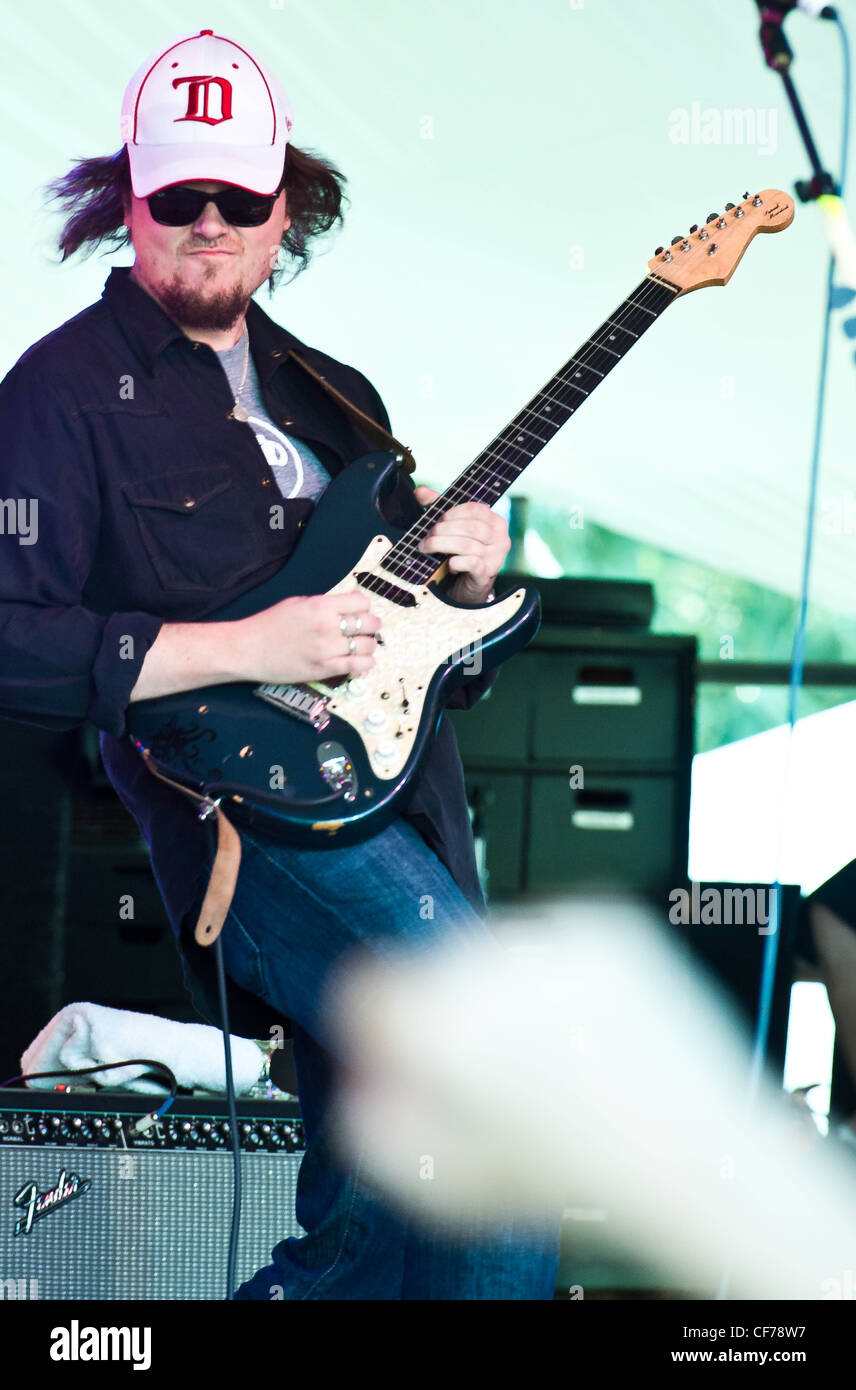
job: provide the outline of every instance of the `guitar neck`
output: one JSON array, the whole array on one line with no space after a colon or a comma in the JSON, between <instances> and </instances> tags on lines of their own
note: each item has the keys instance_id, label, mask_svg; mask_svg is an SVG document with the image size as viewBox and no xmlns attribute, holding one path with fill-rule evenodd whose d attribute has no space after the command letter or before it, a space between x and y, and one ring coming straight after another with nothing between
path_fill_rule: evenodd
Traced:
<instances>
[{"instance_id":1,"label":"guitar neck","mask_svg":"<svg viewBox=\"0 0 856 1390\"><path fill-rule=\"evenodd\" d=\"M491 505L499 499L679 293L677 287L647 275L617 309L487 446L388 552L383 561L383 569L413 583L426 583L444 560L418 551L418 545L438 519L452 507L475 499Z\"/></svg>"}]
</instances>

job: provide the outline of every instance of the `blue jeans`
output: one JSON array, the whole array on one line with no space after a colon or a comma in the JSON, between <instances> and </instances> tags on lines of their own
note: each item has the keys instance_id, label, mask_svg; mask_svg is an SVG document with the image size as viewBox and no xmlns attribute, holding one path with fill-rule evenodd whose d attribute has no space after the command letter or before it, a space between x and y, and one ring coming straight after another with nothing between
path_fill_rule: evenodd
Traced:
<instances>
[{"instance_id":1,"label":"blue jeans","mask_svg":"<svg viewBox=\"0 0 856 1390\"><path fill-rule=\"evenodd\" d=\"M324 1128L337 1063L327 1044L319 1003L325 978L336 957L359 944L378 954L428 948L439 940L463 934L479 944L492 937L483 919L471 908L442 863L407 820L400 818L370 840L352 847L319 850L282 846L242 831L243 858L234 901L222 933L224 968L230 977L292 1020L295 1068L307 1146L298 1175L295 1215L306 1235L284 1239L272 1250L272 1264L260 1270L234 1293L235 1299L368 1299L553 1299L558 1267L560 1214L553 1223L534 1222L514 1213L501 1222L457 1227L453 1237L389 1209L357 1159L348 1168L333 1156Z\"/></svg>"}]
</instances>

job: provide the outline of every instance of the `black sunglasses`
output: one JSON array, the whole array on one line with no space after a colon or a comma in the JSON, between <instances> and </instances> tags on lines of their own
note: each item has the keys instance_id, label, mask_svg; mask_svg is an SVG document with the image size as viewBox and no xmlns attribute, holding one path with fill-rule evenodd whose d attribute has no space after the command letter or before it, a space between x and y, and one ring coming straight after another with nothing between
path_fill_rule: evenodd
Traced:
<instances>
[{"instance_id":1,"label":"black sunglasses","mask_svg":"<svg viewBox=\"0 0 856 1390\"><path fill-rule=\"evenodd\" d=\"M162 189L148 196L146 200L152 217L159 224L174 227L193 225L209 202L214 202L224 220L234 226L261 226L269 219L278 196L284 185L284 181L272 195L261 195L242 188L232 187L213 193L178 185Z\"/></svg>"}]
</instances>

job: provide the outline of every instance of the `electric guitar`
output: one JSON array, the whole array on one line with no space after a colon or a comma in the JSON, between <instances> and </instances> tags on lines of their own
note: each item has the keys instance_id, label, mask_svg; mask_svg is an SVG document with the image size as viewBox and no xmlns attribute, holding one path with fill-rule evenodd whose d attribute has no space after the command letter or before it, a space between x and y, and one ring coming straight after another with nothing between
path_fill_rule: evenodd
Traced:
<instances>
[{"instance_id":1,"label":"electric guitar","mask_svg":"<svg viewBox=\"0 0 856 1390\"><path fill-rule=\"evenodd\" d=\"M292 596L365 590L383 626L372 669L359 677L301 684L227 683L131 704L127 717L130 736L153 770L202 797L203 817L222 803L230 818L286 843L320 846L354 844L382 830L404 807L411 782L423 766L449 696L482 668L494 668L530 642L540 625L540 599L536 587L525 583L479 608L458 604L436 588L447 562L417 549L436 520L453 506L474 499L493 505L670 303L692 290L727 283L755 233L783 231L794 219L793 199L773 188L733 204L656 252L642 281L601 326L440 496L424 510L413 498L413 523L404 531L387 525L381 508L395 481L396 463L392 453L373 452L349 464L324 490L296 548L278 574L207 619L221 621L245 617Z\"/></svg>"}]
</instances>

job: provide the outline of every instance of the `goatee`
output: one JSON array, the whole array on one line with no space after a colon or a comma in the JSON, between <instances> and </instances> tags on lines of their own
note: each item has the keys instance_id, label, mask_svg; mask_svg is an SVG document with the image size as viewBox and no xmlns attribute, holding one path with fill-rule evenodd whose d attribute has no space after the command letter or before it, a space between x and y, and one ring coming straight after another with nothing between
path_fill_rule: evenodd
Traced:
<instances>
[{"instance_id":1,"label":"goatee","mask_svg":"<svg viewBox=\"0 0 856 1390\"><path fill-rule=\"evenodd\" d=\"M181 327L217 331L228 331L245 313L249 299L242 284L207 293L203 290L185 285L176 274L173 281L157 286L157 296L166 311Z\"/></svg>"}]
</instances>

